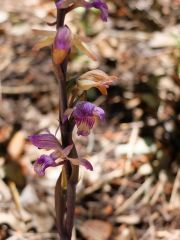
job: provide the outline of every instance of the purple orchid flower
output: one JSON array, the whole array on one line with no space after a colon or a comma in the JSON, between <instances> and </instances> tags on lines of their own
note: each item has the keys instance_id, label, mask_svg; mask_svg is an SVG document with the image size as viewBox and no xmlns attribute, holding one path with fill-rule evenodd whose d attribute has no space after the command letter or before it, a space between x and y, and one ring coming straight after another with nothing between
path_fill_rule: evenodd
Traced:
<instances>
[{"instance_id":1,"label":"purple orchid flower","mask_svg":"<svg viewBox=\"0 0 180 240\"><path fill-rule=\"evenodd\" d=\"M88 9L91 8L95 8L100 10L101 14L100 13L101 18L103 21L107 21L108 15L108 7L106 3L101 0L91 0L90 2L83 0L57 0L56 3L56 7L59 8L66 8L71 5L74 4L75 8L76 7L82 6Z\"/></svg>"},{"instance_id":2,"label":"purple orchid flower","mask_svg":"<svg viewBox=\"0 0 180 240\"><path fill-rule=\"evenodd\" d=\"M74 118L78 129L77 134L82 136L86 136L89 135L90 131L94 125L97 119L98 120L104 120L105 116L104 110L101 108L89 102L85 101L81 101L77 103L74 109L72 114Z\"/></svg>"},{"instance_id":3,"label":"purple orchid flower","mask_svg":"<svg viewBox=\"0 0 180 240\"><path fill-rule=\"evenodd\" d=\"M46 134L40 134L29 136L29 139L33 145L34 145L40 149L44 149L48 151L53 150L51 154L47 155L44 154L39 157L36 161L34 165L34 169L37 174L44 177L45 171L48 167L55 167L61 165L63 165L68 159L72 164L77 165L81 165L85 167L87 169L92 171L94 169L93 168L91 164L88 160L79 158L76 159L68 157L74 145L70 145L63 149L59 141L58 140L53 134L49 133L44 133Z\"/></svg>"}]
</instances>

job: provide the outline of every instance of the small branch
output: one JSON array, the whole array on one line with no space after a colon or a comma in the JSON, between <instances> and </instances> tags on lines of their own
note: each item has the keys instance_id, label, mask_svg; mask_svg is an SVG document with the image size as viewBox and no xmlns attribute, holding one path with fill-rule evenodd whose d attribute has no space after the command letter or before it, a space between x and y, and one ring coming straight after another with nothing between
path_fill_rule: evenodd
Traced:
<instances>
[{"instance_id":1,"label":"small branch","mask_svg":"<svg viewBox=\"0 0 180 240\"><path fill-rule=\"evenodd\" d=\"M157 187L154 193L154 194L151 199L150 202L151 205L155 205L155 204L158 200L163 193L164 195L164 191L165 185L167 181L167 176L164 171L161 171L159 175L159 180L157 184Z\"/></svg>"},{"instance_id":2,"label":"small branch","mask_svg":"<svg viewBox=\"0 0 180 240\"><path fill-rule=\"evenodd\" d=\"M57 87L57 85L53 84L49 85L46 85L42 86L44 85L39 86L35 85L13 86L1 86L0 89L0 94L9 95L13 95L26 94L46 92L54 91Z\"/></svg>"},{"instance_id":3,"label":"small branch","mask_svg":"<svg viewBox=\"0 0 180 240\"><path fill-rule=\"evenodd\" d=\"M180 189L180 169L179 169L176 176L173 188L170 199L170 204L174 207L178 207L180 203L180 193L179 195Z\"/></svg>"},{"instance_id":4,"label":"small branch","mask_svg":"<svg viewBox=\"0 0 180 240\"><path fill-rule=\"evenodd\" d=\"M117 214L115 215L118 215L124 211L134 203L143 193L146 189L150 187L150 186L153 181L153 177L149 177L134 193L131 197L124 202L124 204L123 204L117 209L115 213Z\"/></svg>"},{"instance_id":5,"label":"small branch","mask_svg":"<svg viewBox=\"0 0 180 240\"><path fill-rule=\"evenodd\" d=\"M123 170L117 169L119 170L115 170L109 173L102 175L100 179L96 181L93 185L86 188L78 195L78 200L82 199L82 198L91 194L101 188L103 185L112 181L116 178L119 178L125 175L130 173L131 171L124 172Z\"/></svg>"}]
</instances>

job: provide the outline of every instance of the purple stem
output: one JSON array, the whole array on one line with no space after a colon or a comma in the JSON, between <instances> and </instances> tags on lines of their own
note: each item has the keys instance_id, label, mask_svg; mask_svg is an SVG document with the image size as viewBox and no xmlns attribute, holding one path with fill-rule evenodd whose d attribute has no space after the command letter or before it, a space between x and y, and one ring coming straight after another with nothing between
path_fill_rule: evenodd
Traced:
<instances>
[{"instance_id":1,"label":"purple stem","mask_svg":"<svg viewBox=\"0 0 180 240\"><path fill-rule=\"evenodd\" d=\"M72 231L74 222L74 214L76 195L76 184L78 183L79 167L73 165L67 160L64 166L66 172L67 182L67 191L62 188L61 183L62 173L58 178L55 189L55 199L56 219L57 227L61 240L71 240ZM59 82L59 122L61 131L61 135L62 143L63 147L73 144L72 137L72 128L67 120L63 125L63 115L68 106L67 103L66 79L68 58L66 58L61 65L56 65L54 63L54 68L55 74ZM69 9L57 9L57 26L56 24L57 29L64 25L65 16ZM77 158L77 154L75 146L71 152L70 157Z\"/></svg>"}]
</instances>

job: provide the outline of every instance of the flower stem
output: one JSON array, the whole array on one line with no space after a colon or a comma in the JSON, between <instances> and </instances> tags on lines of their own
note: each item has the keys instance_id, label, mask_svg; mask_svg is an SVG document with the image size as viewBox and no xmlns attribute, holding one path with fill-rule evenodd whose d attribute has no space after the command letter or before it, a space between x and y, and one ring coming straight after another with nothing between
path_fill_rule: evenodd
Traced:
<instances>
[{"instance_id":1,"label":"flower stem","mask_svg":"<svg viewBox=\"0 0 180 240\"><path fill-rule=\"evenodd\" d=\"M72 231L74 220L74 215L76 195L76 185L78 182L79 171L79 167L73 165L67 160L63 167L63 170L66 174L67 184L66 189L62 184L62 173L58 178L55 189L55 198L56 220L57 227L61 240L71 240ZM68 62L68 55L65 60L59 65L53 63L54 67L54 71L59 83L59 121L61 132L61 138L63 147L73 144L72 135L72 128L67 120L64 124L63 121L63 116L65 111L68 107L68 103L66 85L67 66ZM64 26L65 15L69 11L66 9L57 9L57 26L56 24L57 29ZM77 152L74 145L72 152L71 150L70 156L77 159Z\"/></svg>"}]
</instances>

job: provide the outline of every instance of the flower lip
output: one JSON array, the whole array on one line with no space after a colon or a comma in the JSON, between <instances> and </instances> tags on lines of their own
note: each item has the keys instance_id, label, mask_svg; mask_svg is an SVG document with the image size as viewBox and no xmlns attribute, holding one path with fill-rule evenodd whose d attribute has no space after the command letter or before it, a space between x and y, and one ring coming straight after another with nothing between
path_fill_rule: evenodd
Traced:
<instances>
[{"instance_id":1,"label":"flower lip","mask_svg":"<svg viewBox=\"0 0 180 240\"><path fill-rule=\"evenodd\" d=\"M54 159L47 155L41 155L36 161L34 165L34 169L37 174L41 176L44 176L46 168L50 167L51 165L51 167L56 166L56 164L54 160Z\"/></svg>"}]
</instances>

